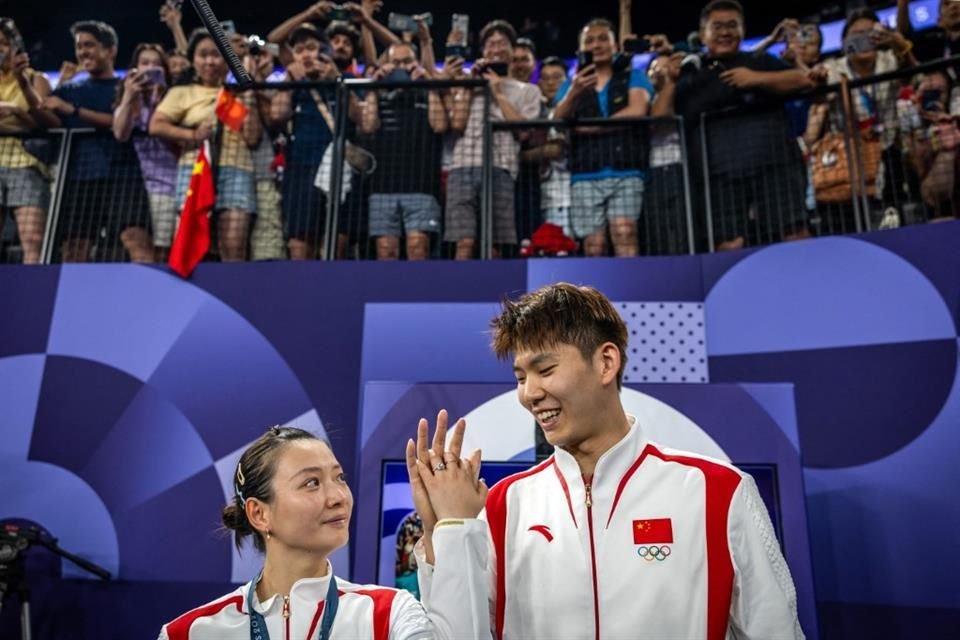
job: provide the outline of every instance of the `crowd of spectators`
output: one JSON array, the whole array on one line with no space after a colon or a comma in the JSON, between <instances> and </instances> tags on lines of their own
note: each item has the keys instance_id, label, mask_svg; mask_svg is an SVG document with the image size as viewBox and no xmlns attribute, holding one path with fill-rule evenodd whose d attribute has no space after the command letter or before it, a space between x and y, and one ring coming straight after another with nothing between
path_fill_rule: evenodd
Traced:
<instances>
[{"instance_id":1,"label":"crowd of spectators","mask_svg":"<svg viewBox=\"0 0 960 640\"><path fill-rule=\"evenodd\" d=\"M14 20L0 18L0 230L6 213L15 217L23 263L38 263L51 200L53 145L38 132L62 128L100 131L74 139L63 180L54 250L61 262L96 260L95 247L112 242L134 263L166 260L200 147L210 143L217 172L213 254L221 261L319 258L331 232L337 257L360 255L381 259L478 258L482 204L492 202L489 230L495 255L522 255L545 222L573 241L571 252L589 256L687 252L692 247L726 249L859 230L857 215L879 228L957 217L960 86L954 65L912 74L911 66L960 53L960 0L941 0L938 29L917 35L910 30L907 0L898 0L898 28L885 27L870 10L858 10L846 18L840 55L822 57L823 33L816 22L785 19L754 51L743 50L746 15L736 0L712 0L700 12L697 43L673 43L664 34L635 35L632 0L618 0L617 22L598 16L582 26L573 62L555 57L538 59L537 44L500 19L479 28L474 55L468 55L462 14L443 45L434 44L431 15L381 17L383 1L317 2L261 36L230 31L230 38L256 88L227 88L230 70L210 34L201 29L185 35L179 4L170 0L159 9L174 46L137 42L123 74L116 71L119 36L107 22L91 20L72 25L76 60L63 63L56 88L33 68ZM245 106L242 121L227 127L216 114L226 90ZM346 138L343 167L332 167L337 136ZM341 198L336 226L326 219L334 193ZM634 64L637 54L651 54L649 65ZM487 122L499 123L486 145ZM374 82L341 84L339 80L362 78Z\"/></svg>"}]
</instances>

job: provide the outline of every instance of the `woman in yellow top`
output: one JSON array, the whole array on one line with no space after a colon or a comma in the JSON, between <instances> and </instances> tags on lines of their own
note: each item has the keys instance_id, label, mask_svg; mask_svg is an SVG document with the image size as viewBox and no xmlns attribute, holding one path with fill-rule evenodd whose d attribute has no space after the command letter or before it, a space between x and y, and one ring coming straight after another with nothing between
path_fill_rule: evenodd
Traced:
<instances>
[{"instance_id":1,"label":"woman in yellow top","mask_svg":"<svg viewBox=\"0 0 960 640\"><path fill-rule=\"evenodd\" d=\"M51 196L47 168L38 158L27 151L19 134L38 128L34 113L43 99L52 92L47 78L29 67L29 59L24 50L22 38L13 20L0 17L0 192L4 197L0 201L0 229L2 229L5 210L12 209L17 222L24 264L39 264L47 209Z\"/></svg>"},{"instance_id":2,"label":"woman in yellow top","mask_svg":"<svg viewBox=\"0 0 960 640\"><path fill-rule=\"evenodd\" d=\"M207 31L197 30L191 36L188 48L188 58L192 61L194 75L192 83L171 88L156 108L149 125L149 133L183 148L178 165L176 197L179 204L184 202L198 148L206 140L213 138L216 126L222 127L219 149L213 151L211 159L217 176L215 209L220 256L223 261L245 261L251 215L255 215L256 195L251 151L259 142L262 131L252 94L243 94L242 99L250 109L239 133L218 124L215 112L215 106L229 69Z\"/></svg>"}]
</instances>

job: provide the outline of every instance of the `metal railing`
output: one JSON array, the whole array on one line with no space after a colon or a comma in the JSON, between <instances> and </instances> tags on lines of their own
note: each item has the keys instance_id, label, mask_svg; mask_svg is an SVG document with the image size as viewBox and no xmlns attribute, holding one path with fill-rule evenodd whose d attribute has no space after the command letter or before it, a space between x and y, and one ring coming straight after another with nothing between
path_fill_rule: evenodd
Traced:
<instances>
[{"instance_id":1,"label":"metal railing","mask_svg":"<svg viewBox=\"0 0 960 640\"><path fill-rule=\"evenodd\" d=\"M728 248L734 239L753 247L792 238L872 230L957 216L960 205L960 91L944 72L960 66L960 56L873 77L844 81L775 103L704 114L695 123L676 118L503 121L483 80L383 82L352 80L323 83L265 83L259 88L296 97L290 121L272 127L259 149L249 149L258 187L255 210L269 201L273 249L251 253L281 260L297 230L290 223L306 216L306 233L322 258L437 258L533 255L668 255ZM172 198L158 199L145 185L132 145L116 143L106 131L58 130L0 136L5 221L0 259L11 263L36 254L36 235L26 223L43 225L41 262L76 260L119 261L161 259L181 203ZM311 120L296 109L312 104L321 91L332 119L331 126L316 111ZM574 245L542 243L544 222L558 226ZM457 120L458 99L471 101L470 118ZM224 161L215 137L214 167L244 164ZM799 114L808 126L800 131L784 111ZM364 109L373 109L376 117L367 122Z\"/></svg>"}]
</instances>

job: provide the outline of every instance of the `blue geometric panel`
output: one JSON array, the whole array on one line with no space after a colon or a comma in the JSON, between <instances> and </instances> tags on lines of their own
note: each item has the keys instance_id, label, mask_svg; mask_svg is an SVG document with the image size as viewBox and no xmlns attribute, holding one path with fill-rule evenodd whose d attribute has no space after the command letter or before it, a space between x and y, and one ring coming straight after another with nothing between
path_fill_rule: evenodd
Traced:
<instances>
[{"instance_id":1,"label":"blue geometric panel","mask_svg":"<svg viewBox=\"0 0 960 640\"><path fill-rule=\"evenodd\" d=\"M50 354L67 355L108 364L141 380L146 380L208 296L203 290L188 286L172 275L156 269L135 265L63 265L47 350Z\"/></svg>"},{"instance_id":2,"label":"blue geometric panel","mask_svg":"<svg viewBox=\"0 0 960 640\"><path fill-rule=\"evenodd\" d=\"M956 328L948 305L934 286L912 265L898 255L872 244L851 238L824 238L813 242L784 243L755 252L730 269L711 290L706 300L709 352L712 357L956 338Z\"/></svg>"},{"instance_id":3,"label":"blue geometric panel","mask_svg":"<svg viewBox=\"0 0 960 640\"><path fill-rule=\"evenodd\" d=\"M0 315L0 357L12 355L42 353L46 350L57 283L60 272L59 268L50 267L40 268L15 268L6 266L0 269L0 290L3 296L3 311Z\"/></svg>"},{"instance_id":4,"label":"blue geometric panel","mask_svg":"<svg viewBox=\"0 0 960 640\"><path fill-rule=\"evenodd\" d=\"M659 383L708 382L707 351L705 343L704 312L702 302L615 302L615 306L627 325L628 333L628 360L624 375L624 383Z\"/></svg>"},{"instance_id":5,"label":"blue geometric panel","mask_svg":"<svg viewBox=\"0 0 960 640\"><path fill-rule=\"evenodd\" d=\"M710 358L713 381L749 380L759 382L793 381L796 389L797 413L800 418L800 438L806 467L844 467L862 464L887 456L910 443L926 429L941 410L949 394L957 369L957 340L878 345L847 348L718 357Z\"/></svg>"}]
</instances>

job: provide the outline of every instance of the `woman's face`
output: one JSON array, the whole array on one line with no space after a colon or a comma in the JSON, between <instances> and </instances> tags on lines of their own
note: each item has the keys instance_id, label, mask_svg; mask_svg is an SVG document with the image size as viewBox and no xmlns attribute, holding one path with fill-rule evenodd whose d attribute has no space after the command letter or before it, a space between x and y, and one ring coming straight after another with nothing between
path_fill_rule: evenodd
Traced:
<instances>
[{"instance_id":1,"label":"woman's face","mask_svg":"<svg viewBox=\"0 0 960 640\"><path fill-rule=\"evenodd\" d=\"M10 41L6 34L0 32L0 62L0 68L5 71L11 69L12 65L12 60L14 52Z\"/></svg>"},{"instance_id":2,"label":"woman's face","mask_svg":"<svg viewBox=\"0 0 960 640\"><path fill-rule=\"evenodd\" d=\"M866 18L862 18L853 22L848 30L846 38L848 41L852 38L857 37L863 37L874 32L877 26L873 20ZM871 50L859 53L851 53L847 55L849 59L865 65L876 63L877 53L875 48Z\"/></svg>"},{"instance_id":3,"label":"woman's face","mask_svg":"<svg viewBox=\"0 0 960 640\"><path fill-rule=\"evenodd\" d=\"M145 49L139 53L137 60L136 70L141 73L150 72L151 82L155 79L162 79L162 82L159 81L154 84L163 85L168 85L170 80L166 76L161 56L157 51L150 49ZM163 74L158 76L158 73Z\"/></svg>"},{"instance_id":4,"label":"woman's face","mask_svg":"<svg viewBox=\"0 0 960 640\"><path fill-rule=\"evenodd\" d=\"M224 60L211 38L205 38L199 42L194 51L193 62L194 69L201 83L208 86L215 86L222 83L227 73L227 67Z\"/></svg>"},{"instance_id":5,"label":"woman's face","mask_svg":"<svg viewBox=\"0 0 960 640\"><path fill-rule=\"evenodd\" d=\"M313 439L288 442L278 454L272 485L273 499L267 506L271 538L274 543L292 550L328 555L347 544L349 537L349 525L352 512L353 496L343 474L342 467L327 444L322 441Z\"/></svg>"},{"instance_id":6,"label":"woman's face","mask_svg":"<svg viewBox=\"0 0 960 640\"><path fill-rule=\"evenodd\" d=\"M169 64L172 77L177 78L187 70L190 66L190 61L183 55L171 55L169 58Z\"/></svg>"}]
</instances>

